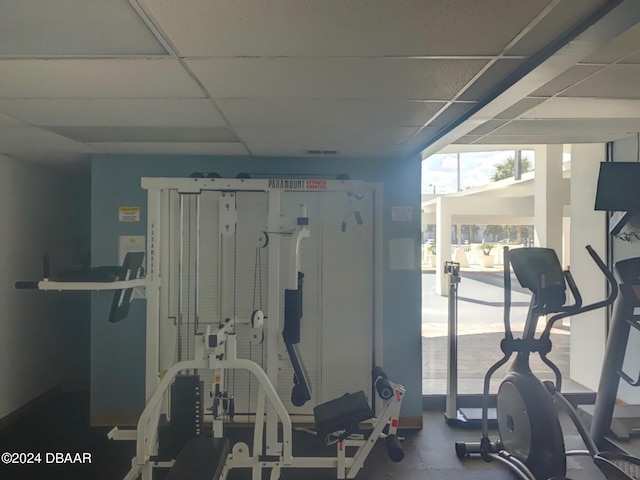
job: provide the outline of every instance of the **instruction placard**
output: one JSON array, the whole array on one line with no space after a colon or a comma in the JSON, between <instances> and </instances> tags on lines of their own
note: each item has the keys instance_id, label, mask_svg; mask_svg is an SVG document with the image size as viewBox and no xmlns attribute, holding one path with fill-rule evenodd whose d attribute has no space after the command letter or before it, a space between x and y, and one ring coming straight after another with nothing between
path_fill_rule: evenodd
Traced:
<instances>
[{"instance_id":1,"label":"instruction placard","mask_svg":"<svg viewBox=\"0 0 640 480\"><path fill-rule=\"evenodd\" d=\"M393 206L392 209L392 221L412 221L412 206Z\"/></svg>"},{"instance_id":2,"label":"instruction placard","mask_svg":"<svg viewBox=\"0 0 640 480\"><path fill-rule=\"evenodd\" d=\"M128 206L119 207L119 222L140 222L140 207Z\"/></svg>"}]
</instances>

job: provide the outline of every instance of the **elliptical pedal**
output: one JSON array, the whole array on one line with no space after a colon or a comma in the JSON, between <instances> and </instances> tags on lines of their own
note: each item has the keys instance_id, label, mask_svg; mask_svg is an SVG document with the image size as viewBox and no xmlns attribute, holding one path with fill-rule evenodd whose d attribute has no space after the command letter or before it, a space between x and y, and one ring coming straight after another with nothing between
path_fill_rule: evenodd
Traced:
<instances>
[{"instance_id":1,"label":"elliptical pedal","mask_svg":"<svg viewBox=\"0 0 640 480\"><path fill-rule=\"evenodd\" d=\"M640 480L640 460L623 454L612 452L601 452L594 457L594 462L605 475L608 479L619 480Z\"/></svg>"}]
</instances>

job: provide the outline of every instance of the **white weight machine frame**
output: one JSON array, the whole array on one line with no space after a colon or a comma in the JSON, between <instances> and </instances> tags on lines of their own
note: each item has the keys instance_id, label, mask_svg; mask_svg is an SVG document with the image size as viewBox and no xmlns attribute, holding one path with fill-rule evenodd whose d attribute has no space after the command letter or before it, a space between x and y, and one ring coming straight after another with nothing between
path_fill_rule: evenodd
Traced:
<instances>
[{"instance_id":1,"label":"white weight machine frame","mask_svg":"<svg viewBox=\"0 0 640 480\"><path fill-rule=\"evenodd\" d=\"M385 402L373 430L366 440L346 439L338 443L336 458L293 457L291 451L291 419L277 392L278 372L281 361L278 350L282 314L279 299L283 290L280 284L280 243L283 236L290 236L288 288L296 290L300 258L300 241L309 235L308 228L298 220L307 216L304 206L299 218L282 218L281 213L281 193L290 191L303 192L337 191L349 196L355 192L371 195L374 209L374 222L381 222L381 185L348 180L286 179L171 178L142 178L141 185L148 193L147 222L147 269L144 281L147 299L145 409L138 423L137 430L120 430L116 427L108 434L111 439L136 440L136 456L132 461L132 468L125 480L137 479L150 480L153 468L171 466L171 462L160 463L152 460L157 453L157 428L161 410L166 407L165 394L174 378L183 370L205 370L246 369L257 379L259 384L256 420L254 434L254 455L250 457L248 447L234 449L227 459L222 478L233 468L252 468L254 480L261 479L262 468L271 468L271 480L278 480L281 468L336 468L338 478L354 478L383 429L389 424L387 435L395 434L404 390L401 386L391 383L395 394ZM216 334L226 339L213 351L206 347L205 337L211 333L196 335L196 360L181 361L162 373L160 357L161 319L169 319L169 306L166 291L169 274L169 222L164 214L169 204L169 190L175 190L179 194L199 194L205 191L229 192L265 192L268 200L267 226L269 257L268 308L264 330L265 368L250 360L236 358L236 336L226 324ZM374 330L381 332L381 300L378 296L373 306ZM381 261L381 229L374 228L375 261ZM376 363L381 364L382 338L375 334L373 348ZM359 447L354 457L346 457L346 447ZM374 286L381 285L380 272L374 269ZM282 426L282 442L278 437L279 422ZM266 434L264 446L262 440L266 422ZM215 437L219 435L220 429L214 428Z\"/></svg>"}]
</instances>

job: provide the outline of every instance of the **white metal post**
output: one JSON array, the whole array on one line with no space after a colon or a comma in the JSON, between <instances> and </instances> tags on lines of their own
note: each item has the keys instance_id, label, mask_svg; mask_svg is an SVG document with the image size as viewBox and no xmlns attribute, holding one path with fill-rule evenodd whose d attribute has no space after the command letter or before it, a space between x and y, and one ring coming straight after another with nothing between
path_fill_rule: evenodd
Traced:
<instances>
[{"instance_id":1,"label":"white metal post","mask_svg":"<svg viewBox=\"0 0 640 480\"><path fill-rule=\"evenodd\" d=\"M146 290L147 302L146 325L146 355L145 378L145 399L148 404L158 384L159 356L160 339L159 334L160 302L160 290L161 286L160 271L161 233L162 229L161 216L161 189L152 189L148 191L147 220L147 286Z\"/></svg>"},{"instance_id":2,"label":"white metal post","mask_svg":"<svg viewBox=\"0 0 640 480\"><path fill-rule=\"evenodd\" d=\"M265 336L266 362L266 373L277 392L279 363L278 352L280 324L280 245L281 241L279 233L281 222L281 194L279 190L271 189L268 193L268 207L267 230L274 233L270 234L268 257L268 311ZM277 418L272 407L267 404L266 451L267 455L278 455L278 443Z\"/></svg>"}]
</instances>

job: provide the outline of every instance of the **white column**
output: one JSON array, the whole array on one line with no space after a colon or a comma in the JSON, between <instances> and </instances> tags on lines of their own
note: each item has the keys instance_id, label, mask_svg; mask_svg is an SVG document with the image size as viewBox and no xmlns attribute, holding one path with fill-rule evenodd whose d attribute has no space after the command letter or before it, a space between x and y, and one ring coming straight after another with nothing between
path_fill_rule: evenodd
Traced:
<instances>
[{"instance_id":1,"label":"white column","mask_svg":"<svg viewBox=\"0 0 640 480\"><path fill-rule=\"evenodd\" d=\"M570 268L580 291L585 305L605 298L605 279L584 248L589 243L604 260L606 256L605 212L594 211L594 205L599 167L599 163L605 159L605 144L581 144L572 146L571 191L571 207ZM603 308L577 316L571 320L570 355L570 370L572 379L593 390L597 390L605 344L605 313Z\"/></svg>"},{"instance_id":2,"label":"white column","mask_svg":"<svg viewBox=\"0 0 640 480\"><path fill-rule=\"evenodd\" d=\"M447 296L448 294L447 284L443 269L444 262L451 259L451 237L452 221L451 206L446 197L438 197L436 208L436 267L435 271L436 279L436 292L438 295Z\"/></svg>"},{"instance_id":3,"label":"white column","mask_svg":"<svg viewBox=\"0 0 640 480\"><path fill-rule=\"evenodd\" d=\"M563 199L562 164L563 145L547 145L536 149L535 164L534 210L535 220L535 245L544 247L553 248L561 259L562 257L562 232L563 224L562 220L563 212L562 197Z\"/></svg>"}]
</instances>

